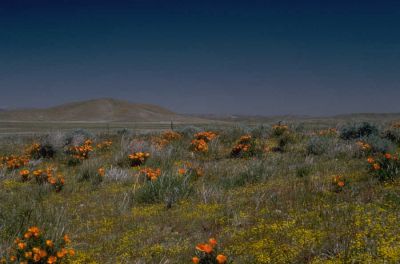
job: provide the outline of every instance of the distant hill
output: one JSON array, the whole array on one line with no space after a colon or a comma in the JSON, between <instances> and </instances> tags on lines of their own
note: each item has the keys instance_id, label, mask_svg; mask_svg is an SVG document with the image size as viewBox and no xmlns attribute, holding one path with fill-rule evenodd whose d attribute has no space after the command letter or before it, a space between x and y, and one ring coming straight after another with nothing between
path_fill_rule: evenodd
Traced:
<instances>
[{"instance_id":1,"label":"distant hill","mask_svg":"<svg viewBox=\"0 0 400 264\"><path fill-rule=\"evenodd\" d=\"M93 100L69 103L53 107L41 109L23 109L0 111L0 121L65 121L110 122L145 122L180 121L184 122L195 121L201 121L201 118L189 117L177 114L167 109L155 105L147 104L137 104L126 101L107 98Z\"/></svg>"}]
</instances>

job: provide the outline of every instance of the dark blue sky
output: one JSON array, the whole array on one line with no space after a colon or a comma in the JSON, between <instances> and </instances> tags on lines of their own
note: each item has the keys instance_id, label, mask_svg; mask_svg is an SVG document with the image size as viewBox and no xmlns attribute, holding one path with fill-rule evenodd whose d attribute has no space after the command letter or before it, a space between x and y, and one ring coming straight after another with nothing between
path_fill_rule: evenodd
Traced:
<instances>
[{"instance_id":1,"label":"dark blue sky","mask_svg":"<svg viewBox=\"0 0 400 264\"><path fill-rule=\"evenodd\" d=\"M400 112L400 1L233 1L180 1L170 0L156 1L148 0L126 1L70 1L66 0L36 1L1 0L0 5L0 107L44 107L71 101L103 97L114 97L136 102L159 104L180 113L229 113L273 115L278 114L305 114L320 115L355 112Z\"/></svg>"}]
</instances>

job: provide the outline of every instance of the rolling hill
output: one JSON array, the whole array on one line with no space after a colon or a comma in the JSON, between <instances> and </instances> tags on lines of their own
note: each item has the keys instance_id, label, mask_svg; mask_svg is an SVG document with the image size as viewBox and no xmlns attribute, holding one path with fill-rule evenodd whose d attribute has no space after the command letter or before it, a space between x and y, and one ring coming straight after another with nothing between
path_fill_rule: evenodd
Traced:
<instances>
[{"instance_id":1,"label":"rolling hill","mask_svg":"<svg viewBox=\"0 0 400 264\"><path fill-rule=\"evenodd\" d=\"M177 114L167 109L155 105L147 104L137 104L126 101L107 98L93 100L69 103L53 107L40 109L23 109L0 111L0 121L22 121L65 122L69 121L74 122L153 122L171 121L186 122L201 121L201 118L189 117Z\"/></svg>"}]
</instances>

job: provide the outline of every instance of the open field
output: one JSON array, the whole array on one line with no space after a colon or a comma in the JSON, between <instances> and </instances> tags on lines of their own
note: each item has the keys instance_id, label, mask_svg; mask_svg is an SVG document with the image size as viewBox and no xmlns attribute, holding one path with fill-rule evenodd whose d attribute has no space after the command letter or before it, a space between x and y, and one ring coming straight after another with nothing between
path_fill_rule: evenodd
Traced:
<instances>
[{"instance_id":1,"label":"open field","mask_svg":"<svg viewBox=\"0 0 400 264\"><path fill-rule=\"evenodd\" d=\"M172 132L169 122L140 123L62 122L1 122L0 155L0 259L5 263L87 263L330 263L400 263L400 257L400 164L398 157L400 138L400 125L391 118L365 123L348 123L348 119L336 119L292 120L279 124L277 119L262 123L255 121L243 123L219 122L200 124L176 123Z\"/></svg>"}]
</instances>

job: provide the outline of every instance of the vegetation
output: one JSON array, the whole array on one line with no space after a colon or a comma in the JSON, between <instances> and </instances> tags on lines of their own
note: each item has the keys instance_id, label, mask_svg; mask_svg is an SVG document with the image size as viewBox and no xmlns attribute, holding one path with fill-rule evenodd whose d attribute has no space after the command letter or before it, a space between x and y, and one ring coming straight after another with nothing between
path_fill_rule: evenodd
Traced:
<instances>
[{"instance_id":1,"label":"vegetation","mask_svg":"<svg viewBox=\"0 0 400 264\"><path fill-rule=\"evenodd\" d=\"M400 263L400 257L400 179L399 142L395 135L396 126L384 123L373 125L366 123L343 126L338 130L322 123L318 126L279 123L266 125L226 127L188 127L173 131L138 133L128 130L112 133L94 133L82 130L45 135L2 137L0 144L0 263L203 263Z\"/></svg>"}]
</instances>

